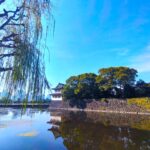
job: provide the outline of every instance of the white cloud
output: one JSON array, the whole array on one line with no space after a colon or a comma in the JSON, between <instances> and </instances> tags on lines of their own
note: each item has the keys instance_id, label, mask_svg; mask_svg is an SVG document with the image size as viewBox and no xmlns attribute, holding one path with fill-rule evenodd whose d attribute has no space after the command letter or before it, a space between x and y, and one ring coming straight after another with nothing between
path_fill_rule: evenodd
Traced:
<instances>
[{"instance_id":1,"label":"white cloud","mask_svg":"<svg viewBox=\"0 0 150 150\"><path fill-rule=\"evenodd\" d=\"M146 62L143 62L139 63L139 62L136 64L132 65L132 67L136 68L138 71L142 73L143 72L150 72L150 61L148 62L144 61Z\"/></svg>"},{"instance_id":2,"label":"white cloud","mask_svg":"<svg viewBox=\"0 0 150 150\"><path fill-rule=\"evenodd\" d=\"M140 54L131 58L130 63L131 61L131 67L137 68L136 69L140 72L150 72L150 44L148 45L144 48L143 49L143 53Z\"/></svg>"}]
</instances>

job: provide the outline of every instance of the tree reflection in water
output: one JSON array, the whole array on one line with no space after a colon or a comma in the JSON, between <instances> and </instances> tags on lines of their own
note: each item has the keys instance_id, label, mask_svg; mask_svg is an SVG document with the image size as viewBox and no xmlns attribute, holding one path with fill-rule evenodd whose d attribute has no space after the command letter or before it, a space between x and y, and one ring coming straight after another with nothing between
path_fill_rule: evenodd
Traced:
<instances>
[{"instance_id":1,"label":"tree reflection in water","mask_svg":"<svg viewBox=\"0 0 150 150\"><path fill-rule=\"evenodd\" d=\"M52 131L55 137L55 138L62 137L64 140L64 144L67 148L69 150L125 150L123 149L132 150L136 150L140 149L145 150L150 149L150 117L146 116L130 115L105 114L94 113L76 112L75 112L63 112L61 115L62 118L61 123L56 121L52 121L53 125L50 131Z\"/></svg>"},{"instance_id":2,"label":"tree reflection in water","mask_svg":"<svg viewBox=\"0 0 150 150\"><path fill-rule=\"evenodd\" d=\"M56 111L50 112L44 109L43 110L35 109L27 109L25 112L20 109L12 109L8 108L0 110L0 126L1 132L0 136L1 142L0 149L5 150L13 149L18 150L27 150L25 149L36 150L34 149L40 150L42 149L47 150L52 149L57 150L62 150L66 149L71 150L150 150L150 116L117 114L99 113L72 112L66 111ZM10 137L12 141L11 144L7 144ZM48 133L47 130L48 128L50 128Z\"/></svg>"}]
</instances>

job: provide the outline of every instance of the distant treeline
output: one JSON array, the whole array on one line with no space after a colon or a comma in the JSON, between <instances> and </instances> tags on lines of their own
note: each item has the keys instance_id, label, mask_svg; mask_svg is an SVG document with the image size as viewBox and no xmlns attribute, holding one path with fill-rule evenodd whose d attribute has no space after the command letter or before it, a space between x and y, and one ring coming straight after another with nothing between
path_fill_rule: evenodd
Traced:
<instances>
[{"instance_id":1,"label":"distant treeline","mask_svg":"<svg viewBox=\"0 0 150 150\"><path fill-rule=\"evenodd\" d=\"M128 98L145 97L149 97L150 95L150 83L147 83L142 80L138 80L137 82L136 78L138 73L136 69L125 67L111 67L109 68L104 68L99 70L99 74L97 75L93 73L87 73L76 76L72 76L67 80L63 90L63 99L69 101L72 106L77 105L77 106L81 106L90 101L93 99L98 100L96 99L107 98Z\"/></svg>"}]
</instances>

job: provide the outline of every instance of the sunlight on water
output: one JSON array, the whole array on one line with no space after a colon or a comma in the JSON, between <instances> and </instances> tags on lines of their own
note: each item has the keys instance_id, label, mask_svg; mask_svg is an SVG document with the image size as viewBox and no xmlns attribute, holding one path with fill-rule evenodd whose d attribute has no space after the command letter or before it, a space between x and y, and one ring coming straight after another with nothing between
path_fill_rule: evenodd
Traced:
<instances>
[{"instance_id":1,"label":"sunlight on water","mask_svg":"<svg viewBox=\"0 0 150 150\"><path fill-rule=\"evenodd\" d=\"M29 132L18 134L18 136L30 137L34 137L38 135L39 133L36 131L32 131L30 132Z\"/></svg>"}]
</instances>

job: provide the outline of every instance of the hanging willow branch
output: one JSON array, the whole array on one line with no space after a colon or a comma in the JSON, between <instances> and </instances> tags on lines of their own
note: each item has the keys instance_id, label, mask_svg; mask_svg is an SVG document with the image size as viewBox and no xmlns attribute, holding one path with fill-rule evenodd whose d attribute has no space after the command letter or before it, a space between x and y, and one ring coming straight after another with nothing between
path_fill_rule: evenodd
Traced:
<instances>
[{"instance_id":1,"label":"hanging willow branch","mask_svg":"<svg viewBox=\"0 0 150 150\"><path fill-rule=\"evenodd\" d=\"M50 20L53 18L51 14L51 4L50 0L21 0L15 1L15 6L13 3L13 8L11 7L6 9L5 6L9 0L0 0L0 6L4 5L4 9L0 13L0 75L0 79L1 83L5 83L5 87L8 89L10 94L14 94L18 90L25 90L28 99L29 93L34 98L41 96L44 92L46 88L50 88L45 74L44 53L46 45L43 46L42 39L45 39L42 34L47 32L49 24L46 20ZM43 18L46 18L45 22ZM12 4L14 1L12 0ZM43 47L43 49L40 48Z\"/></svg>"}]
</instances>

